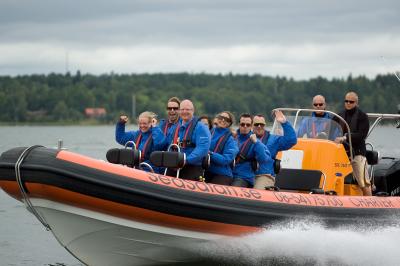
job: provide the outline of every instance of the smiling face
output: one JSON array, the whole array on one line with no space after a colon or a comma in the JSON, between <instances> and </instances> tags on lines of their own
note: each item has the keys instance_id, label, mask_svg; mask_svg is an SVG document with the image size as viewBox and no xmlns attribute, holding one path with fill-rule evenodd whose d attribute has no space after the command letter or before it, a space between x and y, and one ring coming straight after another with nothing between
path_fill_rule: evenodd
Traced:
<instances>
[{"instance_id":1,"label":"smiling face","mask_svg":"<svg viewBox=\"0 0 400 266\"><path fill-rule=\"evenodd\" d=\"M172 101L167 103L167 114L169 122L176 123L179 118L179 104L176 102L175 102Z\"/></svg>"},{"instance_id":2,"label":"smiling face","mask_svg":"<svg viewBox=\"0 0 400 266\"><path fill-rule=\"evenodd\" d=\"M228 113L222 112L216 116L215 122L217 127L220 128L228 128L232 123L231 119Z\"/></svg>"},{"instance_id":3,"label":"smiling face","mask_svg":"<svg viewBox=\"0 0 400 266\"><path fill-rule=\"evenodd\" d=\"M144 133L148 131L150 129L151 125L151 118L146 116L139 116L138 123L139 129Z\"/></svg>"},{"instance_id":4,"label":"smiling face","mask_svg":"<svg viewBox=\"0 0 400 266\"><path fill-rule=\"evenodd\" d=\"M183 122L187 122L191 120L194 114L194 108L193 103L189 100L183 100L180 105L180 116Z\"/></svg>"},{"instance_id":5,"label":"smiling face","mask_svg":"<svg viewBox=\"0 0 400 266\"><path fill-rule=\"evenodd\" d=\"M252 119L249 117L241 117L239 123L239 130L240 134L246 135L251 131L252 127Z\"/></svg>"},{"instance_id":6,"label":"smiling face","mask_svg":"<svg viewBox=\"0 0 400 266\"><path fill-rule=\"evenodd\" d=\"M265 131L265 127L266 123L265 118L261 116L254 116L253 121L253 128L254 132L257 136L261 136L263 135Z\"/></svg>"}]
</instances>

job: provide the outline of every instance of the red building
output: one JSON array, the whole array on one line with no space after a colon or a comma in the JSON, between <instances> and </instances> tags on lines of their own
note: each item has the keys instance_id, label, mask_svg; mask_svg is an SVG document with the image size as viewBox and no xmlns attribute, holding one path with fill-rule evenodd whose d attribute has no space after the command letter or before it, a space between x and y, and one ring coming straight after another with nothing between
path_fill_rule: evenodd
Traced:
<instances>
[{"instance_id":1,"label":"red building","mask_svg":"<svg viewBox=\"0 0 400 266\"><path fill-rule=\"evenodd\" d=\"M106 109L104 108L85 108L85 115L89 118L100 118L105 116L106 114Z\"/></svg>"}]
</instances>

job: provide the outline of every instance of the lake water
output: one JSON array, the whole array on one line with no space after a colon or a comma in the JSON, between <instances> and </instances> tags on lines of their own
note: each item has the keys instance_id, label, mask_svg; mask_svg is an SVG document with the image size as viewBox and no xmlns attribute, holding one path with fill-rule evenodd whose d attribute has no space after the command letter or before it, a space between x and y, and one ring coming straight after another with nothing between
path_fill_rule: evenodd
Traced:
<instances>
[{"instance_id":1,"label":"lake water","mask_svg":"<svg viewBox=\"0 0 400 266\"><path fill-rule=\"evenodd\" d=\"M217 243L200 248L200 252L214 259L217 265L229 265L233 263L241 265L395 265L400 265L400 254L397 247L400 236L400 223L397 227L397 218L392 227L380 228L343 228L331 230L322 227L315 221L304 221L278 225L261 234L233 240L229 243ZM78 266L82 264L60 246L50 232L46 231L33 215L28 212L22 204L10 197L0 190L0 265L33 265ZM71 151L101 159L105 159L106 151L110 148L118 146L114 139L114 126L23 126L13 127L5 126L0 128L0 153L17 146L29 146L38 144L49 147L56 147L59 139L63 140L64 146ZM380 128L370 137L376 148L386 155L400 155L399 143L400 129L395 132L384 128ZM377 141L377 135L385 136L382 141Z\"/></svg>"}]
</instances>

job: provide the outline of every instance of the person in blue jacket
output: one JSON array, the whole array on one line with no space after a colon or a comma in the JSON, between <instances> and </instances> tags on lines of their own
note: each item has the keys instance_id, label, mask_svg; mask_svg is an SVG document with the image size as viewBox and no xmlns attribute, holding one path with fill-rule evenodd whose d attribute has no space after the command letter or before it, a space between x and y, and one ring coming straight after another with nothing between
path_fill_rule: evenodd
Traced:
<instances>
[{"instance_id":1,"label":"person in blue jacket","mask_svg":"<svg viewBox=\"0 0 400 266\"><path fill-rule=\"evenodd\" d=\"M184 167L180 170L180 178L198 181L202 180L204 177L202 164L208 154L211 137L208 127L201 123L198 118L194 116L194 106L191 101L186 99L181 102L180 107L180 121L173 133L168 136L168 144L176 144L180 147L180 151L186 154L186 159ZM176 171L168 168L167 175L172 176L176 176Z\"/></svg>"},{"instance_id":2,"label":"person in blue jacket","mask_svg":"<svg viewBox=\"0 0 400 266\"><path fill-rule=\"evenodd\" d=\"M164 135L168 137L169 134L172 134L178 124L179 120L179 110L180 102L179 98L175 97L172 97L168 100L166 109L167 111L167 119L161 119L159 125L159 127L162 131Z\"/></svg>"},{"instance_id":3,"label":"person in blue jacket","mask_svg":"<svg viewBox=\"0 0 400 266\"><path fill-rule=\"evenodd\" d=\"M253 187L254 183L256 167L254 167L256 163L261 164L259 165L269 163L272 161L270 153L264 144L259 140L258 140L256 135L251 131L252 127L252 116L249 114L241 114L239 122L239 128L236 139L239 147L239 152L235 160L235 165L233 169L233 179L232 186L243 187Z\"/></svg>"},{"instance_id":4,"label":"person in blue jacket","mask_svg":"<svg viewBox=\"0 0 400 266\"><path fill-rule=\"evenodd\" d=\"M341 131L339 125L333 121L331 116L329 113L323 112L326 108L326 104L325 97L321 95L316 95L313 99L313 109L315 109L315 112L313 112L311 117L307 117L302 120L298 129L297 136L301 138L305 137L310 138L317 138L328 139L334 141L336 137L341 136Z\"/></svg>"},{"instance_id":5,"label":"person in blue jacket","mask_svg":"<svg viewBox=\"0 0 400 266\"><path fill-rule=\"evenodd\" d=\"M274 164L276 155L279 151L288 150L297 143L297 138L296 133L290 122L286 120L286 118L281 111L275 109L274 113L276 121L280 123L282 127L283 131L283 136L272 134L267 130L265 128L266 124L265 117L261 114L254 116L253 123L253 129L259 140L266 146L270 153L272 160L265 163L259 165L259 169L256 172L255 183L254 188L260 189L264 189L268 186L274 186L275 182L275 175Z\"/></svg>"},{"instance_id":6,"label":"person in blue jacket","mask_svg":"<svg viewBox=\"0 0 400 266\"><path fill-rule=\"evenodd\" d=\"M132 141L136 144L136 149L140 150L142 154L141 162L145 162L150 164L157 173L160 169L153 167L149 160L151 152L158 150L162 150L165 145L166 139L163 133L159 127L152 125L156 122L153 121L154 113L146 111L140 114L138 118L138 122L139 130L135 131L125 131L125 126L128 121L128 117L125 115L120 116L118 123L116 125L115 137L117 142L122 145L125 145L128 141ZM131 143L127 146L133 146ZM144 170L148 171L149 169L145 168Z\"/></svg>"},{"instance_id":7,"label":"person in blue jacket","mask_svg":"<svg viewBox=\"0 0 400 266\"><path fill-rule=\"evenodd\" d=\"M210 159L210 165L206 172L206 182L217 184L226 185L230 185L233 179L232 168L233 162L239 150L236 141L233 137L231 131L231 126L234 122L234 118L233 114L227 111L224 111L216 116L216 125L211 131L211 143L209 151Z\"/></svg>"}]
</instances>

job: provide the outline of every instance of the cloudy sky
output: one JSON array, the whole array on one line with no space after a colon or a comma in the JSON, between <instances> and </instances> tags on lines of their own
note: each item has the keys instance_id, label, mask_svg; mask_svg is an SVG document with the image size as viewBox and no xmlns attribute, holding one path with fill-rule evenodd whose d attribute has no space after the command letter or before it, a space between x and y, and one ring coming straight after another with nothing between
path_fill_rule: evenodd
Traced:
<instances>
[{"instance_id":1,"label":"cloudy sky","mask_svg":"<svg viewBox=\"0 0 400 266\"><path fill-rule=\"evenodd\" d=\"M129 0L89 0L85 1L55 0L0 0L0 75L10 75L57 72L64 73L67 69L74 74L78 69L83 73L101 74L113 72L117 73L174 72L240 73L287 76L297 79L308 79L319 75L327 78L366 75L371 78L380 73L387 73L400 70L400 0L371 1L367 0L336 0L332 1L316 0L245 0L241 1L235 0L145 0L141 1Z\"/></svg>"}]
</instances>

